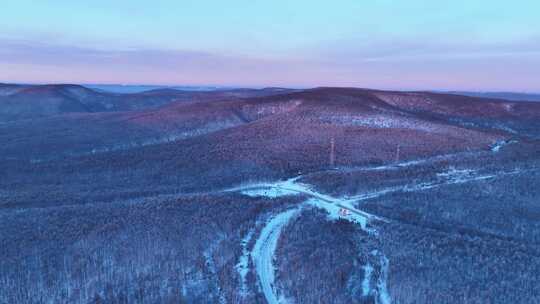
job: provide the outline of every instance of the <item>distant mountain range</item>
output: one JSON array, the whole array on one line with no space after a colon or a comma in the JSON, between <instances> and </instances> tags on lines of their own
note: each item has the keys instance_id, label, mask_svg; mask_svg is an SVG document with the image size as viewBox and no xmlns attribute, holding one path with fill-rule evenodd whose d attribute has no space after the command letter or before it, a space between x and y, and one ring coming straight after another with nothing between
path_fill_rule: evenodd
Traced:
<instances>
[{"instance_id":1,"label":"distant mountain range","mask_svg":"<svg viewBox=\"0 0 540 304\"><path fill-rule=\"evenodd\" d=\"M469 96L474 97L491 98L502 99L506 100L519 101L540 101L540 94L528 93L504 92L479 92L457 91L448 92L448 93Z\"/></svg>"},{"instance_id":2,"label":"distant mountain range","mask_svg":"<svg viewBox=\"0 0 540 304\"><path fill-rule=\"evenodd\" d=\"M106 85L98 84L84 84L85 87L101 91L109 92L114 93L138 93L146 91L166 88L179 90L186 91L204 91L225 90L230 88L211 86L170 86L148 85L126 85L104 84Z\"/></svg>"},{"instance_id":3,"label":"distant mountain range","mask_svg":"<svg viewBox=\"0 0 540 304\"><path fill-rule=\"evenodd\" d=\"M166 88L187 91L204 91L227 90L233 89L234 87L204 86L170 86L148 85L107 85L93 84L91 85L84 85L85 87L106 92L119 93L138 93L146 91ZM519 101L540 101L540 93L501 92L485 92L463 91L433 91L436 92L454 94L475 97L492 98Z\"/></svg>"},{"instance_id":4,"label":"distant mountain range","mask_svg":"<svg viewBox=\"0 0 540 304\"><path fill-rule=\"evenodd\" d=\"M273 88L263 89L250 89L180 90L175 88L146 86L146 90L135 93L118 93L97 88L94 89L79 85L69 84L41 85L0 84L0 122L24 119L44 117L66 113L82 113L113 112L139 110L158 107L173 102L205 100L203 101L230 99L242 97L265 96L293 91L288 89Z\"/></svg>"}]
</instances>

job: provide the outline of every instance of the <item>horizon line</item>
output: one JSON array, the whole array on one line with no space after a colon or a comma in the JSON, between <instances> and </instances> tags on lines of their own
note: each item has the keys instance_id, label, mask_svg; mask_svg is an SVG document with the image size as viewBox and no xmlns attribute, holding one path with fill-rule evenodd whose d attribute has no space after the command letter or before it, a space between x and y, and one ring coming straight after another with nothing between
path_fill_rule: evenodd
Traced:
<instances>
[{"instance_id":1,"label":"horizon line","mask_svg":"<svg viewBox=\"0 0 540 304\"><path fill-rule=\"evenodd\" d=\"M540 90L536 91L523 91L499 89L491 89L487 90L483 89L474 90L452 89L446 89L436 88L432 89L410 88L391 88L387 87L383 88L371 87L349 86L330 85L300 86L253 85L241 85L219 84L162 84L140 83L108 83L86 82L41 82L9 81L0 81L0 84L17 85L69 85L92 86L107 86L130 87L135 87L139 86L172 88L173 87L214 88L221 89L225 88L234 89L254 89L277 88L304 90L319 88L343 88L366 89L370 90L393 91L416 92L426 92L457 93L461 92L472 93L507 93L530 94L540 94Z\"/></svg>"}]
</instances>

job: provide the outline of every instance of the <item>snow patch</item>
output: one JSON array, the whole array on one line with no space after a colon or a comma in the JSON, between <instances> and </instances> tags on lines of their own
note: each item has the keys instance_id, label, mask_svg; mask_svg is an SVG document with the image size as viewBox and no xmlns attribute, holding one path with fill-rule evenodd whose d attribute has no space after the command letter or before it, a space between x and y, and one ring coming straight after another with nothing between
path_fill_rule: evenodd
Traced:
<instances>
[{"instance_id":1,"label":"snow patch","mask_svg":"<svg viewBox=\"0 0 540 304\"><path fill-rule=\"evenodd\" d=\"M241 244L242 248L242 254L237 265L235 267L240 277L240 296L244 298L248 295L248 291L246 278L249 271L249 259L250 253L247 248L247 246L253 235L253 230L250 230L242 240Z\"/></svg>"},{"instance_id":2,"label":"snow patch","mask_svg":"<svg viewBox=\"0 0 540 304\"><path fill-rule=\"evenodd\" d=\"M428 160L410 160L412 161L408 161L394 164L386 165L375 167L370 168L367 170L375 170L373 171L392 169L396 169L409 167L425 163Z\"/></svg>"},{"instance_id":3,"label":"snow patch","mask_svg":"<svg viewBox=\"0 0 540 304\"><path fill-rule=\"evenodd\" d=\"M437 173L437 177L442 178L446 180L446 184L455 184L467 182L472 181L493 178L497 175L479 175L477 171L469 169L461 169L461 170L451 167L447 172Z\"/></svg>"},{"instance_id":4,"label":"snow patch","mask_svg":"<svg viewBox=\"0 0 540 304\"><path fill-rule=\"evenodd\" d=\"M319 199L313 198L307 200L306 203L317 208L325 210L328 214L328 218L333 221L343 219L348 221L359 225L364 231L369 232L375 232L372 230L367 228L368 218L358 213L354 213L335 204L328 203ZM347 210L348 214L343 213L343 210Z\"/></svg>"},{"instance_id":5,"label":"snow patch","mask_svg":"<svg viewBox=\"0 0 540 304\"><path fill-rule=\"evenodd\" d=\"M507 145L517 143L517 141L513 140L506 140L502 141L499 141L494 144L491 148L491 151L495 153L499 152L501 149Z\"/></svg>"},{"instance_id":6,"label":"snow patch","mask_svg":"<svg viewBox=\"0 0 540 304\"><path fill-rule=\"evenodd\" d=\"M505 131L512 134L518 134L520 133L515 130L505 125L499 124L496 125L494 125L494 128L498 128L497 129Z\"/></svg>"},{"instance_id":7,"label":"snow patch","mask_svg":"<svg viewBox=\"0 0 540 304\"><path fill-rule=\"evenodd\" d=\"M349 198L349 201L353 202L355 201L359 201L371 199L375 198L391 193L400 191L404 189L404 187L389 187L376 191L374 191L365 193L355 196Z\"/></svg>"},{"instance_id":8,"label":"snow patch","mask_svg":"<svg viewBox=\"0 0 540 304\"><path fill-rule=\"evenodd\" d=\"M303 188L296 185L295 181L301 177L295 177L285 181L281 181L272 183L259 183L241 186L227 190L228 191L238 191L243 194L253 197L263 197L274 198L293 195L297 195L301 194Z\"/></svg>"},{"instance_id":9,"label":"snow patch","mask_svg":"<svg viewBox=\"0 0 540 304\"><path fill-rule=\"evenodd\" d=\"M260 188L249 189L247 190L241 191L242 194L253 197L263 197L274 198L293 195L298 195L299 193L294 191L273 187L262 187Z\"/></svg>"},{"instance_id":10,"label":"snow patch","mask_svg":"<svg viewBox=\"0 0 540 304\"><path fill-rule=\"evenodd\" d=\"M381 304L391 304L391 298L387 289L387 285L388 269L389 261L384 255L380 255L380 260L381 268L379 278L377 283L378 295L378 300L377 302Z\"/></svg>"},{"instance_id":11,"label":"snow patch","mask_svg":"<svg viewBox=\"0 0 540 304\"><path fill-rule=\"evenodd\" d=\"M424 164L437 161L450 159L455 157L471 155L473 152L460 152L433 156L421 159L411 160L401 162L393 163L389 163L384 165L363 167L344 167L336 168L341 172L345 173L349 172L364 171L374 171L395 170Z\"/></svg>"},{"instance_id":12,"label":"snow patch","mask_svg":"<svg viewBox=\"0 0 540 304\"><path fill-rule=\"evenodd\" d=\"M274 183L261 183L234 188L227 191L239 191L245 195L256 196L262 196L272 198L288 195L305 195L312 198L306 202L313 206L321 208L327 211L332 218L339 218L339 213L342 208L346 210L351 214L345 218L361 225L362 229L369 231L367 228L367 221L370 219L378 219L375 215L356 209L353 203L357 198L350 198L346 197L342 198L337 198L317 192L308 185L296 182L301 177L297 177L287 180Z\"/></svg>"},{"instance_id":13,"label":"snow patch","mask_svg":"<svg viewBox=\"0 0 540 304\"><path fill-rule=\"evenodd\" d=\"M380 114L358 115L354 115L339 113L338 115L326 114L322 115L320 119L324 122L327 122L335 124L350 125L370 128L385 129L406 129L417 130L427 132L435 132L444 130L442 127L435 124L419 120L409 117L390 114Z\"/></svg>"},{"instance_id":14,"label":"snow patch","mask_svg":"<svg viewBox=\"0 0 540 304\"><path fill-rule=\"evenodd\" d=\"M364 274L364 278L362 284L362 295L366 297L370 295L371 287L370 289L370 285L371 277L374 269L369 263L364 266L363 265Z\"/></svg>"},{"instance_id":15,"label":"snow patch","mask_svg":"<svg viewBox=\"0 0 540 304\"><path fill-rule=\"evenodd\" d=\"M211 274L213 278L218 278L217 273L217 271L215 263L213 259L213 255L216 250L219 246L219 245L223 239L224 241L225 237L224 236L220 236L220 238L215 242L206 250L202 253L205 259L206 266ZM219 283L219 281L215 282L215 287L218 294L220 304L226 304L226 301L225 296Z\"/></svg>"}]
</instances>

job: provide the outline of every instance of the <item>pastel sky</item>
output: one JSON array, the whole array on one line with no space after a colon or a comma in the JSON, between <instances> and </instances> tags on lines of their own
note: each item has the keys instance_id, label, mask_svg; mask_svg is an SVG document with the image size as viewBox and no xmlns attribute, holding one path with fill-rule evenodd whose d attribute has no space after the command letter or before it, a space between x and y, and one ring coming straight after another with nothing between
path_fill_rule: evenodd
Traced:
<instances>
[{"instance_id":1,"label":"pastel sky","mask_svg":"<svg viewBox=\"0 0 540 304\"><path fill-rule=\"evenodd\" d=\"M53 83L86 83L310 87L317 86L348 86L396 89L480 90L540 92L540 0L501 1L497 0L259 0L153 0L102 0L84 1L62 0L18 0L3 2L0 11L0 82Z\"/></svg>"}]
</instances>

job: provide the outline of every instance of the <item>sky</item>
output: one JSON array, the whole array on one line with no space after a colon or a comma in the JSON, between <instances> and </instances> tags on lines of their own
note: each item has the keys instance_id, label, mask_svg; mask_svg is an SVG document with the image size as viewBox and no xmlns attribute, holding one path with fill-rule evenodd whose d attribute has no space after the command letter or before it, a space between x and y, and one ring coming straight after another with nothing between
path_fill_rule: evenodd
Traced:
<instances>
[{"instance_id":1,"label":"sky","mask_svg":"<svg viewBox=\"0 0 540 304\"><path fill-rule=\"evenodd\" d=\"M0 82L189 85L316 87L321 86L348 86L384 89L502 91L540 92L540 0L501 1L497 0L393 0L232 0L226 1L192 0L115 0L74 1L70 0L19 0L3 2L0 12Z\"/></svg>"}]
</instances>

